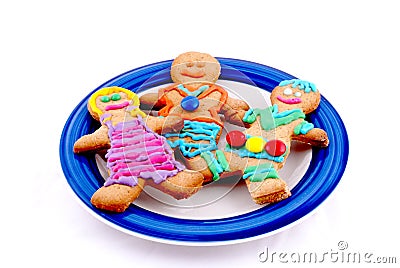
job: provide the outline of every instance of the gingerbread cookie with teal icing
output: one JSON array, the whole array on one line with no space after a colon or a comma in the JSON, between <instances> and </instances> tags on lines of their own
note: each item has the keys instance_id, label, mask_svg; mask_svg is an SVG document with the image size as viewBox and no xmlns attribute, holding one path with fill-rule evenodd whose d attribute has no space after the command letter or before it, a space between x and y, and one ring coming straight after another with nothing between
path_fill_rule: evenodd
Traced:
<instances>
[{"instance_id":1,"label":"gingerbread cookie with teal icing","mask_svg":"<svg viewBox=\"0 0 400 268\"><path fill-rule=\"evenodd\" d=\"M273 89L270 97L272 105L265 109L248 109L242 120L251 126L243 132L233 131L227 133L226 140L225 157L229 165L229 169L233 171L241 171L242 177L245 181L252 198L257 204L273 203L288 198L291 194L285 181L279 175L279 170L283 167L290 152L291 141L294 140L309 144L313 146L324 147L328 146L329 140L325 131L316 127L310 122L306 121L306 114L313 112L318 107L321 95L314 84L303 80L294 79L283 81Z\"/></svg>"},{"instance_id":2,"label":"gingerbread cookie with teal icing","mask_svg":"<svg viewBox=\"0 0 400 268\"><path fill-rule=\"evenodd\" d=\"M219 77L221 68L219 61L207 53L193 52L187 52L180 55L173 61L170 73L174 84L161 89L156 93L147 93L140 97L141 107L148 110L156 110L161 118L178 117L184 119L184 125L180 133L163 133L169 143L186 167L192 170L196 170L202 173L206 182L216 180L230 172L223 152L219 150L217 145L224 126L224 121L243 126L244 124L242 119L249 107L246 102L238 99L231 98L226 90L215 83ZM214 162L218 168L214 169Z\"/></svg>"},{"instance_id":3,"label":"gingerbread cookie with teal icing","mask_svg":"<svg viewBox=\"0 0 400 268\"><path fill-rule=\"evenodd\" d=\"M88 109L93 118L101 122L101 127L93 133L83 136L75 142L73 149L75 153L94 152L107 149L106 158L109 175L103 186L94 193L90 202L96 207L100 209L117 212L124 212L138 196L146 185L154 187L178 199L188 198L199 190L203 183L203 177L201 173L188 170L180 163L175 160L172 150L164 137L159 134L163 131L174 133L183 127L183 120L179 117L171 117L165 118L148 116L139 109L139 97L131 91L118 87L108 87L99 90L92 94L88 102Z\"/></svg>"}]
</instances>

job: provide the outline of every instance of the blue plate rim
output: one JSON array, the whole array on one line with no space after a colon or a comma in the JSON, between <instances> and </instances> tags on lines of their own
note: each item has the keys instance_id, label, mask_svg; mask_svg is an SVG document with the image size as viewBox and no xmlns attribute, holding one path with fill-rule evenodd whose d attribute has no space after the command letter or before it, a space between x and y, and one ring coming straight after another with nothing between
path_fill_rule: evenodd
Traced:
<instances>
[{"instance_id":1,"label":"blue plate rim","mask_svg":"<svg viewBox=\"0 0 400 268\"><path fill-rule=\"evenodd\" d=\"M269 205L252 212L228 218L207 220L194 220L175 218L155 213L132 204L125 213L119 214L100 211L93 207L90 202L90 198L93 193L101 184L102 178L98 170L93 156L87 155L77 155L73 153L72 148L74 141L81 136L95 130L99 125L89 115L86 108L86 101L92 93L100 88L108 86L121 86L136 92L140 92L159 85L170 83L169 70L172 60L168 60L146 65L123 73L109 80L90 92L75 108L71 113L64 126L60 139L59 155L62 168L68 184L85 208L95 217L117 229L130 234L149 239L168 243L202 245L235 243L253 239L277 232L292 225L304 218L317 208L333 191L341 179L347 164L349 149L349 142L346 129L338 113L325 97L321 95L321 103L317 110L309 116L309 120L317 127L323 128L327 132L330 139L330 145L326 148L313 148L310 165L306 173L299 183L292 191L291 197L276 204ZM254 85L269 92L282 80L296 78L287 73L266 65L244 60L218 57L222 67L220 80L231 80Z\"/></svg>"}]
</instances>

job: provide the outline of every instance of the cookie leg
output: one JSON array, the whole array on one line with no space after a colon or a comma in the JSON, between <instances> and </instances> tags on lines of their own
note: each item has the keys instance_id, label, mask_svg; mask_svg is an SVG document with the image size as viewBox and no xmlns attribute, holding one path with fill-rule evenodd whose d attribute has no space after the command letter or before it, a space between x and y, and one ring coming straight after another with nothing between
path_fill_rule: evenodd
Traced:
<instances>
[{"instance_id":1,"label":"cookie leg","mask_svg":"<svg viewBox=\"0 0 400 268\"><path fill-rule=\"evenodd\" d=\"M197 156L193 158L186 158L182 156L182 157L177 158L182 161L187 169L195 171L201 173L204 179L203 183L207 183L213 180L213 175L208 166L206 161L202 158L199 156ZM180 151L181 150L177 150L179 155Z\"/></svg>"},{"instance_id":2,"label":"cookie leg","mask_svg":"<svg viewBox=\"0 0 400 268\"><path fill-rule=\"evenodd\" d=\"M91 203L97 208L104 210L115 212L122 212L126 210L129 206L139 195L142 192L145 182L143 179L139 179L139 184L133 187L125 185L119 184L114 184L106 187L104 186L97 190L93 195L91 199Z\"/></svg>"},{"instance_id":3,"label":"cookie leg","mask_svg":"<svg viewBox=\"0 0 400 268\"><path fill-rule=\"evenodd\" d=\"M264 160L261 161L253 158L242 158L235 154L228 152L224 152L226 158L228 162L231 171L236 171L238 170L243 171L243 179L244 177L249 192L255 203L260 204L272 203L280 201L289 197L291 194L286 182L279 178L278 174L272 164Z\"/></svg>"},{"instance_id":4,"label":"cookie leg","mask_svg":"<svg viewBox=\"0 0 400 268\"><path fill-rule=\"evenodd\" d=\"M197 192L202 187L203 181L203 175L199 172L188 170L183 170L176 175L169 178L161 183L157 184L152 180L148 180L147 184L161 191L170 195L176 199L184 199L189 197Z\"/></svg>"},{"instance_id":5,"label":"cookie leg","mask_svg":"<svg viewBox=\"0 0 400 268\"><path fill-rule=\"evenodd\" d=\"M221 178L225 178L238 175L239 168L233 169L229 169L229 163L225 156L225 153L221 151L217 153L216 150L205 152L201 155L190 158L184 157L179 149L175 150L175 154L176 158L184 164L187 169L195 171L201 173L204 178L203 184L218 180Z\"/></svg>"},{"instance_id":6,"label":"cookie leg","mask_svg":"<svg viewBox=\"0 0 400 268\"><path fill-rule=\"evenodd\" d=\"M273 203L278 202L291 196L291 194L286 182L279 178L274 178L270 179L267 179L261 182L252 182L248 179L246 179L246 184L250 194L255 203L260 204Z\"/></svg>"}]
</instances>

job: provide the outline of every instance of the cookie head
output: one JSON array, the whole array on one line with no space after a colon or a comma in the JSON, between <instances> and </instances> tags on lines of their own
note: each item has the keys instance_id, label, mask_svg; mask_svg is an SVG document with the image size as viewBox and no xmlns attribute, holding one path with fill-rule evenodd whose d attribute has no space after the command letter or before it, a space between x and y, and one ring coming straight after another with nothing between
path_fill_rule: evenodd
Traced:
<instances>
[{"instance_id":1,"label":"cookie head","mask_svg":"<svg viewBox=\"0 0 400 268\"><path fill-rule=\"evenodd\" d=\"M89 99L88 104L88 108L90 112L95 119L99 120L101 116L105 113L111 113L117 110L125 110L134 111L138 109L140 103L139 99L137 95L131 91L120 87L113 86L100 89L93 93Z\"/></svg>"},{"instance_id":2,"label":"cookie head","mask_svg":"<svg viewBox=\"0 0 400 268\"><path fill-rule=\"evenodd\" d=\"M218 80L220 73L221 67L217 59L206 53L194 52L187 52L178 56L173 62L171 68L171 76L172 80L176 83L186 84L191 83L204 83L202 82L214 83Z\"/></svg>"},{"instance_id":3,"label":"cookie head","mask_svg":"<svg viewBox=\"0 0 400 268\"><path fill-rule=\"evenodd\" d=\"M280 83L277 87L275 87L271 94L271 101L273 105L276 104L280 107L280 110L301 109L305 114L309 113L313 111L318 107L320 100L320 94L314 84L303 80L295 79L290 80L285 80Z\"/></svg>"}]
</instances>

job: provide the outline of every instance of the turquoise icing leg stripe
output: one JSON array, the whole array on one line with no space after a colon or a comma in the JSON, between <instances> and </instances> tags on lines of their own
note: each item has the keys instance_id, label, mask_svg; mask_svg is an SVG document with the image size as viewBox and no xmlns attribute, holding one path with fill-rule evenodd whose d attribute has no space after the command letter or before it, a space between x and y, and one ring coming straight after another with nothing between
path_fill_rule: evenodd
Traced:
<instances>
[{"instance_id":1,"label":"turquoise icing leg stripe","mask_svg":"<svg viewBox=\"0 0 400 268\"><path fill-rule=\"evenodd\" d=\"M168 140L168 144L173 148L179 147L183 155L190 158L200 155L201 153L217 149L216 138L221 128L217 124L185 120L184 123L184 127L180 133L167 133L163 135L167 138L175 137L179 138L173 142ZM194 141L207 141L210 143L198 143L188 142L183 139L186 137L190 137Z\"/></svg>"},{"instance_id":2,"label":"turquoise icing leg stripe","mask_svg":"<svg viewBox=\"0 0 400 268\"><path fill-rule=\"evenodd\" d=\"M208 165L209 169L213 175L213 180L215 181L219 179L219 173L221 173L223 171L221 166L220 166L218 162L214 157L212 153L208 151L201 153L201 157L205 160L207 165Z\"/></svg>"},{"instance_id":3,"label":"turquoise icing leg stripe","mask_svg":"<svg viewBox=\"0 0 400 268\"><path fill-rule=\"evenodd\" d=\"M223 169L217 160L214 156L213 153L209 152L211 151L207 151L204 153L208 154L212 162L216 167L218 173L222 173L223 171Z\"/></svg>"},{"instance_id":4,"label":"turquoise icing leg stripe","mask_svg":"<svg viewBox=\"0 0 400 268\"><path fill-rule=\"evenodd\" d=\"M243 179L246 179L251 176L255 174L259 174L268 173L276 170L273 168L267 168L269 169L254 170L256 171L249 172L243 175Z\"/></svg>"}]
</instances>

